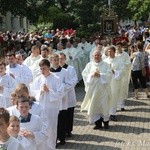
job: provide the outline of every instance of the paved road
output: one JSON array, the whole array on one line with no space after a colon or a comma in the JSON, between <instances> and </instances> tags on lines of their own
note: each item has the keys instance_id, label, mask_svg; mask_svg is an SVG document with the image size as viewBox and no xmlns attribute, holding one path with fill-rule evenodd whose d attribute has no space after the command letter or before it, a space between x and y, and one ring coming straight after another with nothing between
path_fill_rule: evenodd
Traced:
<instances>
[{"instance_id":1,"label":"paved road","mask_svg":"<svg viewBox=\"0 0 150 150\"><path fill-rule=\"evenodd\" d=\"M144 93L140 92L140 95L141 99L135 101L132 97L132 91L129 95L129 97L126 101L126 111L124 112L118 111L118 122L110 122L110 129L108 130L93 130L93 125L89 125L86 118L86 112L80 112L80 106L85 94L84 89L83 83L82 82L77 85L76 89L77 101L78 99L76 110L75 108L74 127L73 135L71 138L67 138L67 142L66 145L60 146L59 145L58 149L77 150L149 150L150 148L150 99L146 99Z\"/></svg>"}]
</instances>

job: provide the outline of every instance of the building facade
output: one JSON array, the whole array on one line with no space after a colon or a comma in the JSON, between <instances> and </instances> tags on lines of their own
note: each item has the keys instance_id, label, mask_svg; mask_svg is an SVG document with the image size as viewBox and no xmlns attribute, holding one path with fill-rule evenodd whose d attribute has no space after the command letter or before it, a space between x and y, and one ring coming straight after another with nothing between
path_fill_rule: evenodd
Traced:
<instances>
[{"instance_id":1,"label":"building facade","mask_svg":"<svg viewBox=\"0 0 150 150\"><path fill-rule=\"evenodd\" d=\"M7 31L18 32L16 31L27 32L28 30L28 21L26 17L15 16L10 13L6 13L8 14L5 16L1 16L0 14L0 20L1 18L0 25L0 30L3 31Z\"/></svg>"}]
</instances>

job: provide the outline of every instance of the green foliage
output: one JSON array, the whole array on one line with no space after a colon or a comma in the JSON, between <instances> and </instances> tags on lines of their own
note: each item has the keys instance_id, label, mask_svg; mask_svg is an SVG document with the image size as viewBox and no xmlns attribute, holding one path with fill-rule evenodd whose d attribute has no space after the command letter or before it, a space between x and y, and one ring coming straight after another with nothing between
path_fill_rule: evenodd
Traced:
<instances>
[{"instance_id":1,"label":"green foliage","mask_svg":"<svg viewBox=\"0 0 150 150\"><path fill-rule=\"evenodd\" d=\"M132 15L133 15L131 11L128 7L129 1L131 0L112 0L112 7L118 16L119 21L121 19L131 19Z\"/></svg>"},{"instance_id":2,"label":"green foliage","mask_svg":"<svg viewBox=\"0 0 150 150\"><path fill-rule=\"evenodd\" d=\"M89 24L86 26L80 25L80 26L77 30L77 37L85 37L86 38L92 36L92 34L96 32L100 32L100 23L98 22L95 24Z\"/></svg>"},{"instance_id":3,"label":"green foliage","mask_svg":"<svg viewBox=\"0 0 150 150\"><path fill-rule=\"evenodd\" d=\"M39 23L35 26L36 25L31 25L29 29L29 32L39 31L40 32L46 29L52 29L53 27L53 23Z\"/></svg>"},{"instance_id":4,"label":"green foliage","mask_svg":"<svg viewBox=\"0 0 150 150\"><path fill-rule=\"evenodd\" d=\"M40 15L39 20L40 24L42 21L42 23L46 23L51 22L53 23L53 27L56 28L76 28L78 26L74 18L74 17L69 14L67 14L62 10L56 6L50 6L47 10L47 12L42 15Z\"/></svg>"},{"instance_id":5,"label":"green foliage","mask_svg":"<svg viewBox=\"0 0 150 150\"><path fill-rule=\"evenodd\" d=\"M128 7L133 13L133 19L136 20L142 19L147 20L149 16L150 12L149 14L150 6L150 1L148 0L130 0L129 5L128 3Z\"/></svg>"}]
</instances>

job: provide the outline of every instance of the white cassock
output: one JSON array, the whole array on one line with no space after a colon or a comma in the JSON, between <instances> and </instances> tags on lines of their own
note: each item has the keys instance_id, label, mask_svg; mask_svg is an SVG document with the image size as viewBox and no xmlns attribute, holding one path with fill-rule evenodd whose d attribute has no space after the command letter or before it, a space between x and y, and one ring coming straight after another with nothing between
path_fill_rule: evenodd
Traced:
<instances>
[{"instance_id":1,"label":"white cassock","mask_svg":"<svg viewBox=\"0 0 150 150\"><path fill-rule=\"evenodd\" d=\"M123 98L122 96L123 99L119 101L121 102L118 103L118 108L121 109L119 108L124 108L125 103L125 99L129 98L128 97L129 86L131 71L131 61L129 56L128 53L123 51L122 53L116 53L116 58L117 56L120 60L121 61L124 63L124 68L125 72L121 82L122 82L121 87L119 87L123 90L121 90L122 94Z\"/></svg>"},{"instance_id":2,"label":"white cassock","mask_svg":"<svg viewBox=\"0 0 150 150\"><path fill-rule=\"evenodd\" d=\"M27 85L28 89L29 88L29 84L33 81L33 76L31 71L26 65L22 64L21 66L22 68L22 72L23 70L22 75L22 79L23 83Z\"/></svg>"},{"instance_id":3,"label":"white cassock","mask_svg":"<svg viewBox=\"0 0 150 150\"><path fill-rule=\"evenodd\" d=\"M82 73L85 86L85 89L86 93L82 104L81 105L81 111L86 110L89 117L89 122L92 123L93 123L100 119L100 117L103 117L104 121L108 121L109 119L109 103L111 96L110 87L111 71L107 63L106 63L102 61L98 63L94 62L89 62L86 66ZM94 77L90 76L96 71L99 71L100 75L100 77Z\"/></svg>"},{"instance_id":4,"label":"white cassock","mask_svg":"<svg viewBox=\"0 0 150 150\"><path fill-rule=\"evenodd\" d=\"M22 83L26 84L23 82L23 76L25 75L22 74L23 72L21 65L17 64L14 64L14 66L10 67L10 65L7 65L6 68L6 73L9 75L11 72L13 74L15 78L16 84Z\"/></svg>"},{"instance_id":5,"label":"white cassock","mask_svg":"<svg viewBox=\"0 0 150 150\"><path fill-rule=\"evenodd\" d=\"M4 149L5 150L26 150L16 138L10 136L10 139L9 137L8 141L5 142L3 146L4 146ZM1 148L2 145L0 144L0 150L2 148L2 150L3 150L2 146Z\"/></svg>"},{"instance_id":6,"label":"white cassock","mask_svg":"<svg viewBox=\"0 0 150 150\"><path fill-rule=\"evenodd\" d=\"M85 50L86 52L86 54L88 54L88 57L91 50L91 47L89 43L87 42L83 42L85 43L82 42L78 44L80 45L79 46Z\"/></svg>"},{"instance_id":7,"label":"white cassock","mask_svg":"<svg viewBox=\"0 0 150 150\"><path fill-rule=\"evenodd\" d=\"M86 65L89 61L89 52L85 49L88 49L85 47L88 47L83 45L83 47L81 43L79 43L79 46L78 46L80 50L78 54L79 57L81 61L83 69L84 69Z\"/></svg>"},{"instance_id":8,"label":"white cassock","mask_svg":"<svg viewBox=\"0 0 150 150\"><path fill-rule=\"evenodd\" d=\"M40 76L40 70L39 63L42 59L41 55L40 55L36 57L34 57L30 56L25 59L23 63L25 65L32 71L33 79L34 80L39 74Z\"/></svg>"},{"instance_id":9,"label":"white cassock","mask_svg":"<svg viewBox=\"0 0 150 150\"><path fill-rule=\"evenodd\" d=\"M74 67L74 57L76 53L76 49L73 47L69 48L66 48L63 52L66 56L66 63ZM70 59L70 57L71 57L71 58Z\"/></svg>"},{"instance_id":10,"label":"white cassock","mask_svg":"<svg viewBox=\"0 0 150 150\"><path fill-rule=\"evenodd\" d=\"M84 57L84 53L81 54L82 50L81 47L77 46L75 49L76 52L74 56L74 68L75 70L79 81L82 80L82 72L84 68L84 66L82 62L83 62L82 58Z\"/></svg>"},{"instance_id":11,"label":"white cassock","mask_svg":"<svg viewBox=\"0 0 150 150\"><path fill-rule=\"evenodd\" d=\"M69 76L70 82L69 80L70 85L72 85L68 93L68 108L71 108L76 106L76 98L75 91L75 87L78 81L78 80L75 69L71 66L69 64L66 69L65 67L66 71L67 69L67 73Z\"/></svg>"},{"instance_id":12,"label":"white cassock","mask_svg":"<svg viewBox=\"0 0 150 150\"><path fill-rule=\"evenodd\" d=\"M58 116L62 99L63 91L63 87L62 83L58 77L52 73L49 73L51 74L47 77L45 77L42 75L38 76L33 82L31 86L31 90L34 94L35 95L37 100L43 107L48 117L49 126L48 133L49 136L47 144L48 144L49 149L53 150L54 149L56 148L57 129ZM42 88L45 83L48 87L50 91L42 94L40 93L41 89L41 86Z\"/></svg>"},{"instance_id":13,"label":"white cassock","mask_svg":"<svg viewBox=\"0 0 150 150\"><path fill-rule=\"evenodd\" d=\"M70 79L69 74L68 74L66 69L59 67L58 70L59 68L61 69L57 72L53 72L55 75L59 77L63 85L64 89L62 100L62 104L60 106L60 110L67 110L68 108L68 92L71 90L72 86ZM52 71L51 68L50 70Z\"/></svg>"},{"instance_id":14,"label":"white cassock","mask_svg":"<svg viewBox=\"0 0 150 150\"><path fill-rule=\"evenodd\" d=\"M36 147L33 147L33 145L31 145L30 141L26 138L20 135L19 136L18 134L17 139L24 148L26 150L36 150Z\"/></svg>"},{"instance_id":15,"label":"white cassock","mask_svg":"<svg viewBox=\"0 0 150 150\"><path fill-rule=\"evenodd\" d=\"M32 106L31 104L30 106L30 110L28 111L32 114L39 116L42 120L44 124L45 127L43 128L47 129L49 124L48 121L48 117L44 109L39 103L40 102L33 102ZM7 109L9 112L10 116L15 116L19 118L20 114L20 113L17 108L17 105L13 105L15 106L8 107Z\"/></svg>"},{"instance_id":16,"label":"white cassock","mask_svg":"<svg viewBox=\"0 0 150 150\"><path fill-rule=\"evenodd\" d=\"M16 83L14 79L15 78L13 78L7 74L6 74L2 76L0 76L0 85L4 87L4 89L5 90L1 91L0 92L4 97L5 99L5 102L4 107L6 108L12 106L10 99L12 91L15 89Z\"/></svg>"},{"instance_id":17,"label":"white cassock","mask_svg":"<svg viewBox=\"0 0 150 150\"><path fill-rule=\"evenodd\" d=\"M111 83L111 88L112 96L110 104L111 109L110 110L110 115L116 115L117 103L119 103L122 99L123 101L123 96L121 86L122 88L122 80L124 76L125 72L125 68L124 65L125 65L123 61L117 57L111 58L109 57L103 60L108 64L110 68L114 70L115 72L112 77L111 81L110 85Z\"/></svg>"},{"instance_id":18,"label":"white cassock","mask_svg":"<svg viewBox=\"0 0 150 150\"><path fill-rule=\"evenodd\" d=\"M21 123L20 121L20 131L28 130L29 131L33 133L35 138L34 139L28 138L28 139L30 142L32 147L36 149L32 149L34 150L45 150L45 146L47 138L45 131L44 130L46 129L43 129L43 122L40 117L39 117L35 115L31 114L31 117L29 122Z\"/></svg>"},{"instance_id":19,"label":"white cassock","mask_svg":"<svg viewBox=\"0 0 150 150\"><path fill-rule=\"evenodd\" d=\"M90 52L95 46L96 48L96 46L95 42L91 43L89 41L89 48Z\"/></svg>"}]
</instances>

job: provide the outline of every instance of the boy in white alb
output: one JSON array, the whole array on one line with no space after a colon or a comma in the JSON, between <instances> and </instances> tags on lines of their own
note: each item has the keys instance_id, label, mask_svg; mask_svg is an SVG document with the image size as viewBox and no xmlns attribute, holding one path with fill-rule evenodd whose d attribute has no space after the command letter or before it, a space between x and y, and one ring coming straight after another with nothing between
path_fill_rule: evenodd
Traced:
<instances>
[{"instance_id":1,"label":"boy in white alb","mask_svg":"<svg viewBox=\"0 0 150 150\"><path fill-rule=\"evenodd\" d=\"M60 80L56 75L49 71L50 66L50 62L46 59L42 59L39 64L41 72L41 76L40 74L33 82L30 89L31 89L31 93L35 93L33 94L37 97L36 98L43 107L48 117L49 125L48 133L49 137L48 142L49 149L53 150L56 149L57 128L57 127L59 111L63 93L63 86Z\"/></svg>"},{"instance_id":2,"label":"boy in white alb","mask_svg":"<svg viewBox=\"0 0 150 150\"><path fill-rule=\"evenodd\" d=\"M7 130L9 135L16 138L17 139L18 139L21 144L25 149L30 150L36 150L36 146L35 148L34 145L31 144L28 139L23 136L19 135L20 128L20 124L19 119L15 116L11 116L9 121L9 125L8 130Z\"/></svg>"},{"instance_id":3,"label":"boy in white alb","mask_svg":"<svg viewBox=\"0 0 150 150\"><path fill-rule=\"evenodd\" d=\"M60 108L60 111L58 117L58 123L57 140L58 138L60 142L59 144L63 145L65 144L66 130L67 117L68 101L68 93L70 90L72 86L70 81L69 74L68 74L66 69L62 68L59 64L59 56L56 54L55 54L51 56L50 60L52 65L51 66L50 71L52 72L59 77L63 85L64 89L64 94L62 98L62 104Z\"/></svg>"},{"instance_id":4,"label":"boy in white alb","mask_svg":"<svg viewBox=\"0 0 150 150\"><path fill-rule=\"evenodd\" d=\"M68 93L68 102L67 106L68 104L67 114L67 118L66 131L66 135L69 137L71 137L71 133L72 135L71 131L73 130L73 123L74 113L74 109L76 105L76 98L75 91L75 87L78 81L78 80L75 69L73 69L75 68L67 64L66 63L66 55L64 53L60 53L58 54L59 56L59 65L67 70L67 72L69 75L71 87L70 91Z\"/></svg>"},{"instance_id":5,"label":"boy in white alb","mask_svg":"<svg viewBox=\"0 0 150 150\"><path fill-rule=\"evenodd\" d=\"M37 116L29 113L30 106L30 102L28 98L24 96L20 96L18 99L17 104L17 108L20 113L20 118L19 116L20 124L20 132L19 134L27 138L31 143L31 144L35 146L37 150L45 150L45 142L47 139L46 133L45 132L43 128L43 123L40 117Z\"/></svg>"},{"instance_id":6,"label":"boy in white alb","mask_svg":"<svg viewBox=\"0 0 150 150\"><path fill-rule=\"evenodd\" d=\"M4 108L0 108L0 149L5 150L25 150L18 140L13 137L9 136L7 132L7 129L9 125L9 121L10 117L9 112Z\"/></svg>"},{"instance_id":7,"label":"boy in white alb","mask_svg":"<svg viewBox=\"0 0 150 150\"><path fill-rule=\"evenodd\" d=\"M6 64L4 62L0 62L0 94L2 94L5 100L5 103L4 101L3 106L1 104L0 107L5 107L6 108L12 105L10 99L10 95L11 93L14 89L16 84L14 79L12 77L5 73L6 71Z\"/></svg>"}]
</instances>

